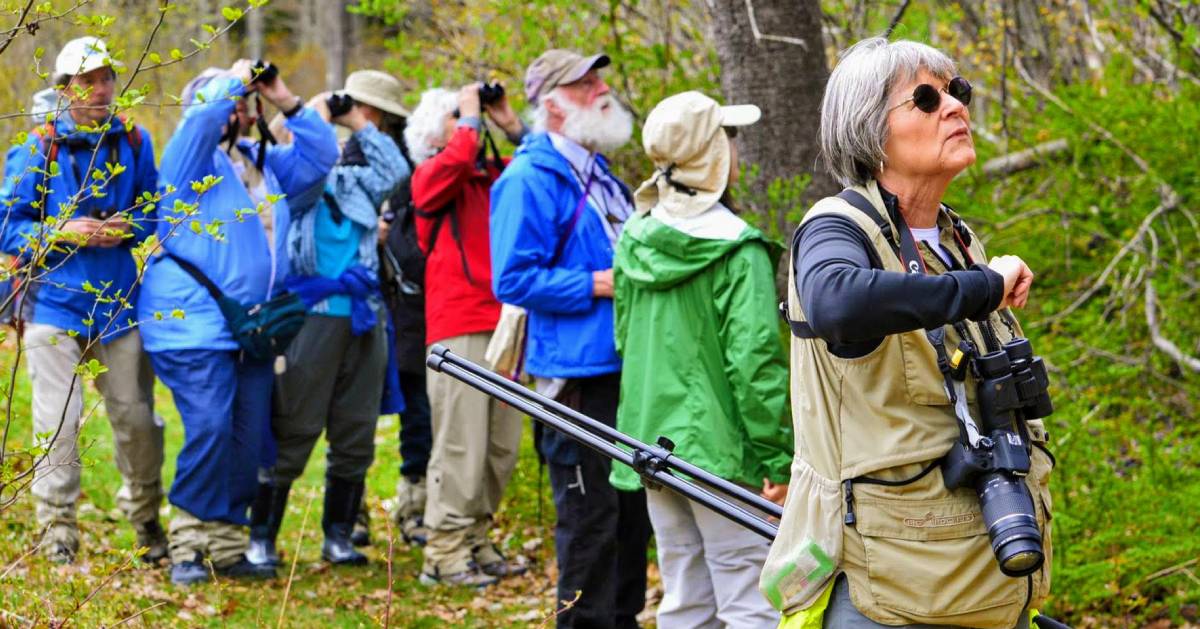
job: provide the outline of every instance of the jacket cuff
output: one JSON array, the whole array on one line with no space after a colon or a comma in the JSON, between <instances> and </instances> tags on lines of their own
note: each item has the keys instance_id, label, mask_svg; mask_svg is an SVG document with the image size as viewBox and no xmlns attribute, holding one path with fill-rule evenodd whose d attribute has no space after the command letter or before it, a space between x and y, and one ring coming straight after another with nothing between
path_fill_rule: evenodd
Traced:
<instances>
[{"instance_id":1,"label":"jacket cuff","mask_svg":"<svg viewBox=\"0 0 1200 629\"><path fill-rule=\"evenodd\" d=\"M983 308L970 315L970 319L974 321L981 321L986 319L988 315L998 309L1004 297L1004 277L984 264L975 263L970 269L981 273L980 290L986 292L986 301Z\"/></svg>"},{"instance_id":2,"label":"jacket cuff","mask_svg":"<svg viewBox=\"0 0 1200 629\"><path fill-rule=\"evenodd\" d=\"M469 127L478 132L481 126L481 118L474 116L462 116L459 120L456 126L459 127Z\"/></svg>"}]
</instances>

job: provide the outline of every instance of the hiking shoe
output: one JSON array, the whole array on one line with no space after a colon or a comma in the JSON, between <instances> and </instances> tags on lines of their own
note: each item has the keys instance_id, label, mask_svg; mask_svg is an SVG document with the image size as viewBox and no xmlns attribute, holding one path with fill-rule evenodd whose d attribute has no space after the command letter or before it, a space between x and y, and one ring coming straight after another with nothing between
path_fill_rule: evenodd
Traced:
<instances>
[{"instance_id":1,"label":"hiking shoe","mask_svg":"<svg viewBox=\"0 0 1200 629\"><path fill-rule=\"evenodd\" d=\"M417 515L404 518L399 524L401 535L406 544L423 547L427 542L429 531L425 524L421 515Z\"/></svg>"},{"instance_id":2,"label":"hiking shoe","mask_svg":"<svg viewBox=\"0 0 1200 629\"><path fill-rule=\"evenodd\" d=\"M155 518L147 522L134 526L137 538L137 547L146 549L140 558L145 564L156 564L168 555L168 539L157 518Z\"/></svg>"},{"instance_id":3,"label":"hiking shoe","mask_svg":"<svg viewBox=\"0 0 1200 629\"><path fill-rule=\"evenodd\" d=\"M235 579L269 579L277 577L276 571L274 566L251 563L244 554L234 562L223 567L219 567L215 568L216 574Z\"/></svg>"},{"instance_id":4,"label":"hiking shoe","mask_svg":"<svg viewBox=\"0 0 1200 629\"><path fill-rule=\"evenodd\" d=\"M440 574L436 569L433 574L423 571L419 579L420 583L427 586L438 585L438 584L477 588L481 589L497 583L499 579L497 577L485 574L475 566L465 571L449 574Z\"/></svg>"},{"instance_id":5,"label":"hiking shoe","mask_svg":"<svg viewBox=\"0 0 1200 629\"><path fill-rule=\"evenodd\" d=\"M79 545L79 533L76 525L63 522L54 522L47 527L41 541L41 552L51 562L65 565L73 562L78 551Z\"/></svg>"},{"instance_id":6,"label":"hiking shoe","mask_svg":"<svg viewBox=\"0 0 1200 629\"><path fill-rule=\"evenodd\" d=\"M249 540L245 555L248 561L255 564L273 567L277 567L283 563L276 547L274 540L267 538L257 538L252 534Z\"/></svg>"},{"instance_id":7,"label":"hiking shoe","mask_svg":"<svg viewBox=\"0 0 1200 629\"><path fill-rule=\"evenodd\" d=\"M491 542L472 549L472 554L475 562L483 573L500 578L523 575L529 569L524 564L507 560Z\"/></svg>"},{"instance_id":8,"label":"hiking shoe","mask_svg":"<svg viewBox=\"0 0 1200 629\"><path fill-rule=\"evenodd\" d=\"M326 534L321 553L322 559L336 565L352 565L359 566L368 564L368 558L356 550L348 537L341 532L332 531Z\"/></svg>"},{"instance_id":9,"label":"hiking shoe","mask_svg":"<svg viewBox=\"0 0 1200 629\"><path fill-rule=\"evenodd\" d=\"M194 560L172 563L170 576L172 583L179 585L190 585L209 581L211 578L210 572L204 564L200 553L196 553Z\"/></svg>"}]
</instances>

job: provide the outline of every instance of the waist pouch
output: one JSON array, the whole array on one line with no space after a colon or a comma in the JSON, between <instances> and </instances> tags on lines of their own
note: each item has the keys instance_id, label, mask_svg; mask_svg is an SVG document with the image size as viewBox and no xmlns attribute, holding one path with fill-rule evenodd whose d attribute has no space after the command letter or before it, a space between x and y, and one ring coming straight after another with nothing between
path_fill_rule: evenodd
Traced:
<instances>
[{"instance_id":1,"label":"waist pouch","mask_svg":"<svg viewBox=\"0 0 1200 629\"><path fill-rule=\"evenodd\" d=\"M306 306L297 294L285 291L267 301L247 306L224 294L206 275L190 262L168 252L165 254L206 289L216 302L235 340L246 355L255 360L267 360L284 353L288 346L298 334L304 323L306 315Z\"/></svg>"}]
</instances>

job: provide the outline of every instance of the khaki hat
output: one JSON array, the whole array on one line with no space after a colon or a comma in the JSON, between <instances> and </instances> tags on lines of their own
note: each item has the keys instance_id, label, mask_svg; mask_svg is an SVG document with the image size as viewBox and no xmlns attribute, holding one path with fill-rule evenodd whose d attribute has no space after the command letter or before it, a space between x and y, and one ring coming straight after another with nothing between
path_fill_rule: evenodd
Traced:
<instances>
[{"instance_id":1,"label":"khaki hat","mask_svg":"<svg viewBox=\"0 0 1200 629\"><path fill-rule=\"evenodd\" d=\"M570 84L581 79L590 70L604 68L610 64L610 58L603 54L597 54L586 57L572 51L560 49L551 49L539 56L527 69L524 84L525 94L529 103L536 106L540 96L548 93L557 86Z\"/></svg>"},{"instance_id":2,"label":"khaki hat","mask_svg":"<svg viewBox=\"0 0 1200 629\"><path fill-rule=\"evenodd\" d=\"M83 74L102 67L123 67L124 64L111 58L104 42L96 37L87 36L78 38L67 42L57 56L55 63L55 76L73 76Z\"/></svg>"},{"instance_id":3,"label":"khaki hat","mask_svg":"<svg viewBox=\"0 0 1200 629\"><path fill-rule=\"evenodd\" d=\"M671 216L686 217L702 213L718 202L728 185L731 155L729 140L722 127L748 126L761 119L761 110L753 105L720 106L715 100L699 92L690 91L664 98L649 114L643 129L643 147L656 168L655 174L640 186L634 197L639 212L645 212L658 205Z\"/></svg>"},{"instance_id":4,"label":"khaki hat","mask_svg":"<svg viewBox=\"0 0 1200 629\"><path fill-rule=\"evenodd\" d=\"M406 118L412 114L401 104L403 97L403 89L399 80L387 73L375 70L358 70L347 77L343 91L356 101L375 107L383 111Z\"/></svg>"}]
</instances>

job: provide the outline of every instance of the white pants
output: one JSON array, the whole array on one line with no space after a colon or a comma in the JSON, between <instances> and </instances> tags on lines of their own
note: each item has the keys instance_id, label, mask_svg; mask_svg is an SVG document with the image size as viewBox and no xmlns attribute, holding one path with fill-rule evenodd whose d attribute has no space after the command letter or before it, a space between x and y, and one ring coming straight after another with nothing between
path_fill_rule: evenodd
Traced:
<instances>
[{"instance_id":1,"label":"white pants","mask_svg":"<svg viewBox=\"0 0 1200 629\"><path fill-rule=\"evenodd\" d=\"M36 497L39 524L60 523L74 525L80 489L79 433L84 416L83 378L73 372L80 362L95 358L109 370L96 378L96 384L104 399L113 434L113 456L124 483L117 495L117 502L131 523L139 525L157 517L162 500L163 428L153 414L153 375L136 329L106 344L96 343L85 353L84 341L52 326L26 322L24 336L27 363L32 387L32 422L37 444L49 450L35 470L32 492Z\"/></svg>"},{"instance_id":2,"label":"white pants","mask_svg":"<svg viewBox=\"0 0 1200 629\"><path fill-rule=\"evenodd\" d=\"M770 545L766 539L710 510L667 489L646 491L650 519L655 533L664 596L656 614L659 629L690 628L774 629L780 623L780 617L758 590L758 581Z\"/></svg>"}]
</instances>

